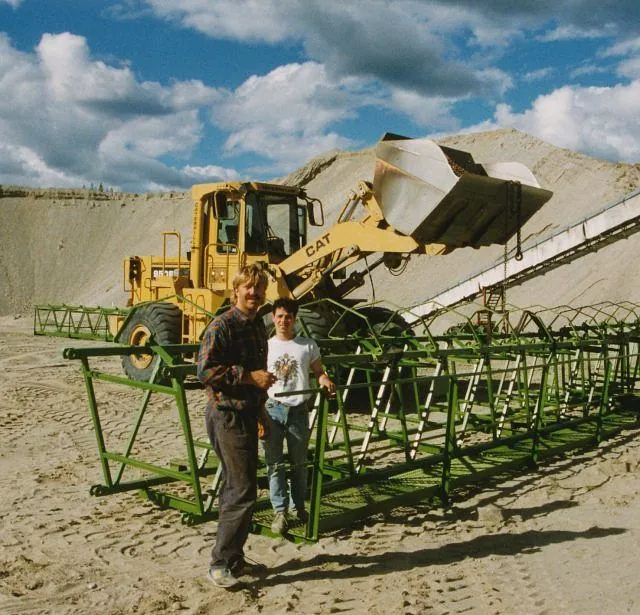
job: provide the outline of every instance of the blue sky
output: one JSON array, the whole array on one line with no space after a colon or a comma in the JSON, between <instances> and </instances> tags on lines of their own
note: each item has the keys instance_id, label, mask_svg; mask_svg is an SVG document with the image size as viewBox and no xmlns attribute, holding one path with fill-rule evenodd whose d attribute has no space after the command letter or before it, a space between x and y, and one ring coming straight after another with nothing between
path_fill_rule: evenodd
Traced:
<instances>
[{"instance_id":1,"label":"blue sky","mask_svg":"<svg viewBox=\"0 0 640 615\"><path fill-rule=\"evenodd\" d=\"M65 187L98 184L128 191L185 189L194 183L231 179L268 179L284 175L319 154L335 148L351 150L372 146L386 131L414 137L442 135L513 127L557 145L603 159L637 163L640 157L640 1L618 0L610 6L596 0L462 0L456 1L390 0L0 0L0 184Z\"/></svg>"}]
</instances>

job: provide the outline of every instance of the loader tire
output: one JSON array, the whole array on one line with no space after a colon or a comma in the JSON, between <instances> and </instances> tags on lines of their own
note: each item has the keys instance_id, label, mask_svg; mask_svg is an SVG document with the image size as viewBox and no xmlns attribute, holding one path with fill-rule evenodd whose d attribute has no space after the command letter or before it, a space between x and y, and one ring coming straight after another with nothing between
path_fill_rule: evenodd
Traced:
<instances>
[{"instance_id":1,"label":"loader tire","mask_svg":"<svg viewBox=\"0 0 640 615\"><path fill-rule=\"evenodd\" d=\"M172 344L180 342L182 313L178 306L168 303L156 303L139 308L133 315L120 336L120 342L127 345L138 346L144 346L152 336L159 344ZM123 370L129 378L139 381L149 381L158 358L154 358L150 355L127 355L122 358Z\"/></svg>"},{"instance_id":2,"label":"loader tire","mask_svg":"<svg viewBox=\"0 0 640 615\"><path fill-rule=\"evenodd\" d=\"M299 309L296 325L296 333L316 340L327 338L329 329L326 319L323 315L315 311L303 307Z\"/></svg>"},{"instance_id":3,"label":"loader tire","mask_svg":"<svg viewBox=\"0 0 640 615\"><path fill-rule=\"evenodd\" d=\"M351 323L353 332L366 337L371 335L371 331L378 336L389 338L393 338L390 342L385 340L392 348L396 346L402 348L404 344L402 338L404 333L413 334L412 329L400 315L389 309L379 306L357 308L357 311L368 319L369 327L362 318L352 318ZM415 404L412 399L413 389L411 384L403 384L402 393L406 412L414 408ZM369 405L368 395L365 389L354 389L353 394L355 400L360 404ZM411 369L402 367L396 377L405 378L411 377ZM358 384L366 382L364 374L357 374L351 383ZM378 375L378 380L382 378L386 363L380 365L376 371ZM382 404L386 403L389 393L382 399Z\"/></svg>"},{"instance_id":4,"label":"loader tire","mask_svg":"<svg viewBox=\"0 0 640 615\"><path fill-rule=\"evenodd\" d=\"M361 307L358 311L368 319L372 329L376 335L400 338L404 332L413 333L407 322L398 314L389 309L379 306ZM401 343L399 338L398 343Z\"/></svg>"}]
</instances>

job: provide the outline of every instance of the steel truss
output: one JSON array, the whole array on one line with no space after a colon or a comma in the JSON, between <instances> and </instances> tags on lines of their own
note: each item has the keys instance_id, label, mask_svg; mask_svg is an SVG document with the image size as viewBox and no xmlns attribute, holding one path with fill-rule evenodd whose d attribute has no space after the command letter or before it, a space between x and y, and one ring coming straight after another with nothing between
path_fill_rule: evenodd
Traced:
<instances>
[{"instance_id":1,"label":"steel truss","mask_svg":"<svg viewBox=\"0 0 640 615\"><path fill-rule=\"evenodd\" d=\"M117 308L111 308L46 304L35 306L34 315L34 334L81 339L113 341L116 333L111 326L110 317L117 317L125 318L129 310Z\"/></svg>"},{"instance_id":2,"label":"steel truss","mask_svg":"<svg viewBox=\"0 0 640 615\"><path fill-rule=\"evenodd\" d=\"M339 386L335 400L314 387L315 403L310 416L312 435L309 450L309 522L290 527L289 538L295 541L315 541L324 533L380 511L416 501L448 502L456 487L509 470L529 469L570 449L593 446L621 430L638 427L639 384L640 305L603 303L596 306L493 313L488 326L477 326L475 316L456 315L463 323L447 328L453 313L413 321L413 330L387 337L384 323L371 328L368 336L320 340L325 364ZM81 361L102 471L102 482L91 487L91 494L104 495L134 490L158 504L181 511L185 524L217 518L216 497L221 478L218 462L204 434L204 394L195 377L194 355L198 345L151 346L141 347L66 348L64 357ZM152 354L157 358L150 382L133 381L119 374L118 357L134 353ZM254 515L253 531L269 536L272 514L266 491L264 466L260 468L261 493ZM122 388L114 405L113 386Z\"/></svg>"}]
</instances>

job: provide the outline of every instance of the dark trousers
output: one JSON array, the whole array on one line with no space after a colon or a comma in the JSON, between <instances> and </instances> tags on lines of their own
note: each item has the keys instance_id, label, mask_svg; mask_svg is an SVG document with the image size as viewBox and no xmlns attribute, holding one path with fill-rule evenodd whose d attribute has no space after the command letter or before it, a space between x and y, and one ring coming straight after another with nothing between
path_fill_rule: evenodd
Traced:
<instances>
[{"instance_id":1,"label":"dark trousers","mask_svg":"<svg viewBox=\"0 0 640 615\"><path fill-rule=\"evenodd\" d=\"M253 510L257 495L258 440L257 433L257 411L248 409L241 412L219 410L212 408L206 411L206 426L209 438L222 467L222 481L220 486L218 507L219 513L215 545L212 551L211 567L226 567L232 570L242 566L244 561L244 546L249 533Z\"/></svg>"}]
</instances>

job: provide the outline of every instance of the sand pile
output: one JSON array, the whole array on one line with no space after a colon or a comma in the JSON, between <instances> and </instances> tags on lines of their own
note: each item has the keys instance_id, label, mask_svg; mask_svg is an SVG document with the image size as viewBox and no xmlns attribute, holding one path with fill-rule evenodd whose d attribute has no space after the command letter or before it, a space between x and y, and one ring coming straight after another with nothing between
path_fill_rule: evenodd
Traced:
<instances>
[{"instance_id":1,"label":"sand pile","mask_svg":"<svg viewBox=\"0 0 640 615\"><path fill-rule=\"evenodd\" d=\"M127 297L123 291L122 263L125 256L162 253L162 231L175 229L183 234L183 252L190 241L192 204L190 194L104 194L88 191L28 190L4 188L0 200L0 288L0 314L26 314L34 303L60 303L111 306L123 305ZM443 144L470 152L478 162L518 161L528 165L542 186L555 192L553 197L525 226L522 233L525 247L589 216L640 186L640 165L618 164L597 160L556 147L513 129L444 138ZM635 282L640 272L638 235L609 247L510 292L509 301L520 306L586 303L607 300L640 300L640 288ZM375 300L385 299L404 306L414 305L504 258L501 246L479 250L462 249L444 257L414 258L403 276L393 277L385 271L375 272ZM331 152L308 163L284 181L304 184L309 194L323 200L327 225L334 223L349 192L361 180L372 180L374 165L373 149L352 153ZM359 291L362 298L374 299L370 285Z\"/></svg>"}]
</instances>

